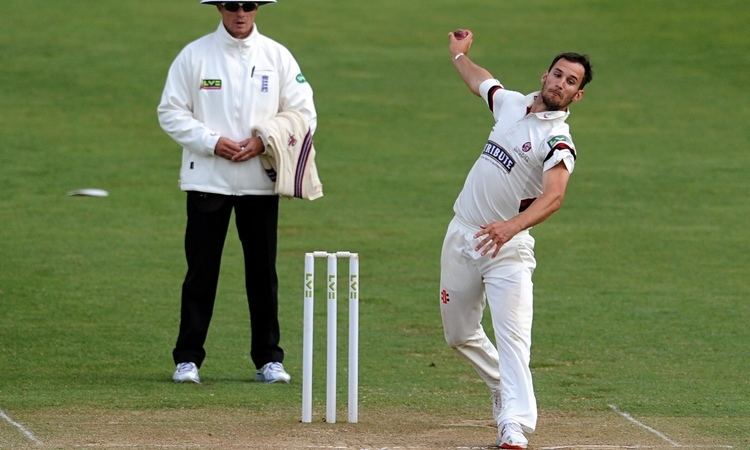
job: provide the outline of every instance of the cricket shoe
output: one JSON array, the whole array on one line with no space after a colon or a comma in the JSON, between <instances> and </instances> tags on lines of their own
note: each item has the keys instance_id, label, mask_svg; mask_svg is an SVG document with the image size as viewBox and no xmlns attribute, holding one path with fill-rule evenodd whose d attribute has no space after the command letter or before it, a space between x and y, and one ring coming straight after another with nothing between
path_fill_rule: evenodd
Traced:
<instances>
[{"instance_id":1,"label":"cricket shoe","mask_svg":"<svg viewBox=\"0 0 750 450\"><path fill-rule=\"evenodd\" d=\"M504 449L527 449L528 442L523 433L520 425L514 422L506 422L499 427L499 434L497 442L498 447Z\"/></svg>"},{"instance_id":2,"label":"cricket shoe","mask_svg":"<svg viewBox=\"0 0 750 450\"><path fill-rule=\"evenodd\" d=\"M271 362L266 364L257 371L255 380L267 383L276 383L278 382L289 383L291 379L290 375L285 370L281 362Z\"/></svg>"},{"instance_id":3,"label":"cricket shoe","mask_svg":"<svg viewBox=\"0 0 750 450\"><path fill-rule=\"evenodd\" d=\"M200 383L200 379L197 367L195 363L191 362L183 362L177 364L175 371L172 378L175 383L191 382L198 384Z\"/></svg>"}]
</instances>

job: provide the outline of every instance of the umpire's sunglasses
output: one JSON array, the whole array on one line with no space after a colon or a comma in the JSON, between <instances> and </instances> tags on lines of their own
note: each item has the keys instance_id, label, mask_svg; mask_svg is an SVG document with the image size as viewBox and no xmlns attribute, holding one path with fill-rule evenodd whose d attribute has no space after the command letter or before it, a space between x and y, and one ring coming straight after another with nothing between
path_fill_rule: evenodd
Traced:
<instances>
[{"instance_id":1,"label":"umpire's sunglasses","mask_svg":"<svg viewBox=\"0 0 750 450\"><path fill-rule=\"evenodd\" d=\"M223 2L221 4L223 8L230 12L237 12L241 7L244 12L250 12L256 10L259 5L255 2Z\"/></svg>"}]
</instances>

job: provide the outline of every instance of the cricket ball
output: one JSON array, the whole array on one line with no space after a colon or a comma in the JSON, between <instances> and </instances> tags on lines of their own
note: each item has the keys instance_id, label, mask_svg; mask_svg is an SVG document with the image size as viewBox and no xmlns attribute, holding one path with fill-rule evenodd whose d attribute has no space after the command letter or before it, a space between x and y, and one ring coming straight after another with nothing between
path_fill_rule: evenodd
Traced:
<instances>
[{"instance_id":1,"label":"cricket ball","mask_svg":"<svg viewBox=\"0 0 750 450\"><path fill-rule=\"evenodd\" d=\"M467 37L468 36L468 32L464 30L460 29L453 32L454 37L458 40L461 40Z\"/></svg>"}]
</instances>

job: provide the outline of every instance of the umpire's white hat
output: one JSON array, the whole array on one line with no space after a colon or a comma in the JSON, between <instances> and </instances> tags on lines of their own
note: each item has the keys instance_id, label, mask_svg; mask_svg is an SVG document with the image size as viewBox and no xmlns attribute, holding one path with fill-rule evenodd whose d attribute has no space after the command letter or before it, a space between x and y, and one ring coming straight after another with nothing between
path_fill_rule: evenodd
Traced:
<instances>
[{"instance_id":1,"label":"umpire's white hat","mask_svg":"<svg viewBox=\"0 0 750 450\"><path fill-rule=\"evenodd\" d=\"M205 0L201 0L201 4L211 4L232 3L237 3L242 1L237 0L231 1L233 0L227 1ZM261 0L259 1L255 1L254 3L260 4L275 3L278 1L274 0Z\"/></svg>"}]
</instances>

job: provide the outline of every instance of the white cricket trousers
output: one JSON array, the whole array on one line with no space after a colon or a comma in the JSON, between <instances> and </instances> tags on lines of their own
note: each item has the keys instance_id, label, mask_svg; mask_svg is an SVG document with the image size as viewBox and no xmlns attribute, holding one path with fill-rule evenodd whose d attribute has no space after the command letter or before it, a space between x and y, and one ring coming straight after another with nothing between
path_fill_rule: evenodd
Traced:
<instances>
[{"instance_id":1,"label":"white cricket trousers","mask_svg":"<svg viewBox=\"0 0 750 450\"><path fill-rule=\"evenodd\" d=\"M508 421L519 423L527 433L535 430L537 419L537 408L529 365L533 308L533 291L532 274L536 266L533 237L526 231L521 232L503 246L496 257L484 256L474 250L479 241L472 236L480 229L471 226L454 217L447 230L441 254L441 312L445 338L448 344L467 359L492 391L500 390L502 403L500 416L495 418L498 424ZM496 347L488 338L481 324L486 299L489 303L496 342Z\"/></svg>"}]
</instances>

